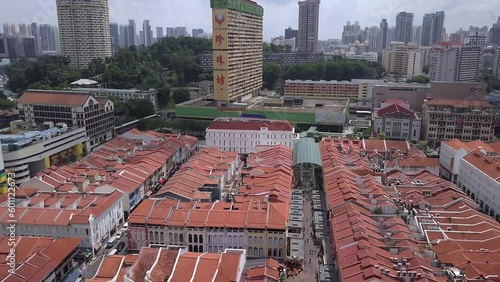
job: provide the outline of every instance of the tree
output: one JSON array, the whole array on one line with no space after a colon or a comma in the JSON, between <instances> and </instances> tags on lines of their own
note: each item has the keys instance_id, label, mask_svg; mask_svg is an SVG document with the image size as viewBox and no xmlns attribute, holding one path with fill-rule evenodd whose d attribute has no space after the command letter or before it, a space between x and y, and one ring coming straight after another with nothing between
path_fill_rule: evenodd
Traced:
<instances>
[{"instance_id":1,"label":"tree","mask_svg":"<svg viewBox=\"0 0 500 282\"><path fill-rule=\"evenodd\" d=\"M4 110L8 109L12 109L14 107L14 103L11 101L7 99L0 99L0 109Z\"/></svg>"},{"instance_id":2,"label":"tree","mask_svg":"<svg viewBox=\"0 0 500 282\"><path fill-rule=\"evenodd\" d=\"M179 88L175 90L174 89L172 96L176 104L182 103L183 102L188 101L191 99L189 90L186 88Z\"/></svg>"},{"instance_id":3,"label":"tree","mask_svg":"<svg viewBox=\"0 0 500 282\"><path fill-rule=\"evenodd\" d=\"M0 90L0 99L7 99L7 96L5 95L3 90Z\"/></svg>"},{"instance_id":4,"label":"tree","mask_svg":"<svg viewBox=\"0 0 500 282\"><path fill-rule=\"evenodd\" d=\"M128 109L130 116L131 116L138 119L141 118L152 115L156 112L154 110L154 106L150 101L142 99L130 99L132 100L128 100L125 104Z\"/></svg>"},{"instance_id":5,"label":"tree","mask_svg":"<svg viewBox=\"0 0 500 282\"><path fill-rule=\"evenodd\" d=\"M158 95L157 93L158 102L160 107L167 105L170 99L171 90L170 86L167 85L159 89L158 90Z\"/></svg>"},{"instance_id":6,"label":"tree","mask_svg":"<svg viewBox=\"0 0 500 282\"><path fill-rule=\"evenodd\" d=\"M413 76L413 77L406 80L407 83L413 83L426 84L430 82L430 79L428 77L421 75L416 75L418 76Z\"/></svg>"},{"instance_id":7,"label":"tree","mask_svg":"<svg viewBox=\"0 0 500 282\"><path fill-rule=\"evenodd\" d=\"M382 132L378 134L376 138L380 140L386 140L387 138L386 139L386 134L383 132Z\"/></svg>"},{"instance_id":8,"label":"tree","mask_svg":"<svg viewBox=\"0 0 500 282\"><path fill-rule=\"evenodd\" d=\"M281 70L282 72L280 65L279 65L275 63L264 63L263 66L263 75L264 87L268 89L274 89L276 85L277 80L279 79L281 75Z\"/></svg>"}]
</instances>

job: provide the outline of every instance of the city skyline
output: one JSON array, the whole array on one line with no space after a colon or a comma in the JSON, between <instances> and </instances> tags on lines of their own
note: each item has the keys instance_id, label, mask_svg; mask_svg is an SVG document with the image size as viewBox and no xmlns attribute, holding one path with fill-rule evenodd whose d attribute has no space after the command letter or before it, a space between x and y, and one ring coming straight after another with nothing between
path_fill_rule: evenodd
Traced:
<instances>
[{"instance_id":1,"label":"city skyline","mask_svg":"<svg viewBox=\"0 0 500 282\"><path fill-rule=\"evenodd\" d=\"M361 0L354 0L345 5L339 0L331 0L321 4L319 26L319 40L341 38L342 28L346 21L358 21L362 27L379 26L381 20L386 17L389 26L395 26L397 12L404 11L414 13L414 26L421 25L424 14L443 10L446 14L445 28L449 34L460 28L468 29L469 25L478 26L491 26L500 14L500 2L493 0L478 1L468 2L464 0L454 1L450 0L435 2L428 0L415 1L405 0L400 1L386 0L377 0L368 2ZM181 0L130 0L125 7L119 0L109 0L110 12L110 22L125 24L129 19L133 19L141 25L144 20L149 20L154 31L156 27L179 26L186 26L188 31L194 28L211 29L210 11L209 2L202 0L192 0L193 4L187 5ZM6 6L11 8L0 14L4 22L21 23L36 22L40 24L57 24L57 12L55 6L55 0L26 0L22 2L11 0L4 0ZM298 28L298 5L296 0L261 0L257 3L265 8L264 23L264 38L267 42L273 37L282 35L287 27ZM196 17L186 17L194 13ZM283 14L283 10L290 11Z\"/></svg>"}]
</instances>

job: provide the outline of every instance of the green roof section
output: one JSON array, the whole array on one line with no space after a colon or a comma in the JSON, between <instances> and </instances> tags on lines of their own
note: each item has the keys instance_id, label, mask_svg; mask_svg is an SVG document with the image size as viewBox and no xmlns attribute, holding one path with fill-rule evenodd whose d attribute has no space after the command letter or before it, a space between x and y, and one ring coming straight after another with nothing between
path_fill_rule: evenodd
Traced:
<instances>
[{"instance_id":1,"label":"green roof section","mask_svg":"<svg viewBox=\"0 0 500 282\"><path fill-rule=\"evenodd\" d=\"M322 159L320 151L319 143L316 143L313 138L300 138L296 145L295 143L293 157L294 155L293 165L308 164L314 164L322 167Z\"/></svg>"},{"instance_id":2,"label":"green roof section","mask_svg":"<svg viewBox=\"0 0 500 282\"><path fill-rule=\"evenodd\" d=\"M245 0L211 0L210 3L211 8L227 9L236 10L245 13L247 13L259 16L263 16L264 14L264 10L261 6L254 2Z\"/></svg>"}]
</instances>

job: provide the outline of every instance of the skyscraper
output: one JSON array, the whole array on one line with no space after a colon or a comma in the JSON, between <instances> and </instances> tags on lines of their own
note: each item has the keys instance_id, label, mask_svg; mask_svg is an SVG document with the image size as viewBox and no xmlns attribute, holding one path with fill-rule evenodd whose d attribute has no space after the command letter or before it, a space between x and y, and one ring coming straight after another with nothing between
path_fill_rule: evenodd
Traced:
<instances>
[{"instance_id":1,"label":"skyscraper","mask_svg":"<svg viewBox=\"0 0 500 282\"><path fill-rule=\"evenodd\" d=\"M187 35L186 27L175 27L174 33L174 37L178 38L179 37L183 37Z\"/></svg>"},{"instance_id":2,"label":"skyscraper","mask_svg":"<svg viewBox=\"0 0 500 282\"><path fill-rule=\"evenodd\" d=\"M299 33L299 41L298 48L299 52L303 52L314 53L318 52L318 42L319 20L319 10L320 0L301 0L298 2L299 6L299 23L298 27Z\"/></svg>"},{"instance_id":3,"label":"skyscraper","mask_svg":"<svg viewBox=\"0 0 500 282\"><path fill-rule=\"evenodd\" d=\"M169 37L174 37L175 29L174 27L167 27L166 30L166 36Z\"/></svg>"},{"instance_id":4,"label":"skyscraper","mask_svg":"<svg viewBox=\"0 0 500 282\"><path fill-rule=\"evenodd\" d=\"M442 41L445 15L444 11L440 11L435 13L425 14L423 18L422 29L421 42L421 46L432 46Z\"/></svg>"},{"instance_id":5,"label":"skyscraper","mask_svg":"<svg viewBox=\"0 0 500 282\"><path fill-rule=\"evenodd\" d=\"M43 24L39 26L40 40L41 51L57 51L56 42L54 27L50 25L46 24Z\"/></svg>"},{"instance_id":6,"label":"skyscraper","mask_svg":"<svg viewBox=\"0 0 500 282\"><path fill-rule=\"evenodd\" d=\"M413 13L401 12L400 11L397 15L396 20L396 24L394 40L397 41L402 42L406 44L411 41L412 37L413 21L413 17L414 17Z\"/></svg>"},{"instance_id":7,"label":"skyscraper","mask_svg":"<svg viewBox=\"0 0 500 282\"><path fill-rule=\"evenodd\" d=\"M143 42L145 46L151 46L153 42L153 34L149 20L144 20L143 23L143 38L144 36Z\"/></svg>"},{"instance_id":8,"label":"skyscraper","mask_svg":"<svg viewBox=\"0 0 500 282\"><path fill-rule=\"evenodd\" d=\"M118 49L120 48L120 44L119 27L117 23L112 23L110 24L110 28L111 44L112 54L115 54Z\"/></svg>"},{"instance_id":9,"label":"skyscraper","mask_svg":"<svg viewBox=\"0 0 500 282\"><path fill-rule=\"evenodd\" d=\"M492 28L490 30L489 42L493 44L500 45L500 17L498 17L498 19L497 23L493 24Z\"/></svg>"},{"instance_id":10,"label":"skyscraper","mask_svg":"<svg viewBox=\"0 0 500 282\"><path fill-rule=\"evenodd\" d=\"M134 45L139 45L139 42L136 42L136 36L137 32L136 29L136 25L135 20L129 20L129 25L128 29L129 35L128 37L129 41L129 46Z\"/></svg>"},{"instance_id":11,"label":"skyscraper","mask_svg":"<svg viewBox=\"0 0 500 282\"><path fill-rule=\"evenodd\" d=\"M93 59L111 56L111 45L108 0L89 0L85 1L69 0L56 0L60 33L61 49L62 54L69 57L71 61L70 65L75 68L80 69L86 68Z\"/></svg>"},{"instance_id":12,"label":"skyscraper","mask_svg":"<svg viewBox=\"0 0 500 282\"><path fill-rule=\"evenodd\" d=\"M37 23L31 23L31 28L30 26L32 36L34 37L35 49L36 54L39 55L41 52L39 33L39 29L38 28Z\"/></svg>"},{"instance_id":13,"label":"skyscraper","mask_svg":"<svg viewBox=\"0 0 500 282\"><path fill-rule=\"evenodd\" d=\"M156 27L156 38L159 39L163 38L164 36L163 27Z\"/></svg>"},{"instance_id":14,"label":"skyscraper","mask_svg":"<svg viewBox=\"0 0 500 282\"><path fill-rule=\"evenodd\" d=\"M386 49L388 42L388 24L386 19L382 19L381 23L380 24L381 36L382 44L381 42L382 48L382 49Z\"/></svg>"},{"instance_id":15,"label":"skyscraper","mask_svg":"<svg viewBox=\"0 0 500 282\"><path fill-rule=\"evenodd\" d=\"M20 35L25 36L31 36L28 24L24 23L20 23L19 26L19 31Z\"/></svg>"},{"instance_id":16,"label":"skyscraper","mask_svg":"<svg viewBox=\"0 0 500 282\"><path fill-rule=\"evenodd\" d=\"M263 36L263 8L254 2L243 0L232 1L229 3L225 0L211 0L213 32L213 63L214 97L220 106L225 106L234 101L238 101L245 97L256 95L262 86Z\"/></svg>"},{"instance_id":17,"label":"skyscraper","mask_svg":"<svg viewBox=\"0 0 500 282\"><path fill-rule=\"evenodd\" d=\"M443 42L433 47L431 55L431 62L429 70L429 74L432 81L463 82L472 82L477 81L478 75L480 57L481 51L481 47L469 46L455 43Z\"/></svg>"},{"instance_id":18,"label":"skyscraper","mask_svg":"<svg viewBox=\"0 0 500 282\"><path fill-rule=\"evenodd\" d=\"M129 33L129 26L127 25L120 25L120 44L121 48L127 48L130 46Z\"/></svg>"}]
</instances>

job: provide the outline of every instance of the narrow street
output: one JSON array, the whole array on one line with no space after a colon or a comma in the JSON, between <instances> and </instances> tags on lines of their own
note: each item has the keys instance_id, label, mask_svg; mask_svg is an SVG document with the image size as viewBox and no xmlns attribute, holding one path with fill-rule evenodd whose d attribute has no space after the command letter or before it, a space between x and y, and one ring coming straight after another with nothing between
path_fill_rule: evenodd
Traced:
<instances>
[{"instance_id":1,"label":"narrow street","mask_svg":"<svg viewBox=\"0 0 500 282\"><path fill-rule=\"evenodd\" d=\"M291 277L286 280L291 281L308 282L317 281L316 277L318 272L318 256L320 249L314 243L314 231L313 227L314 223L313 220L314 218L312 210L312 200L310 194L304 193L304 206L303 213L304 235L304 268L302 273L296 277Z\"/></svg>"},{"instance_id":2,"label":"narrow street","mask_svg":"<svg viewBox=\"0 0 500 282\"><path fill-rule=\"evenodd\" d=\"M90 263L87 267L85 274L83 277L86 279L90 279L95 276L104 257L112 250L117 247L117 245L121 242L125 242L125 246L121 252L116 254L121 254L125 253L128 247L128 245L127 232L125 232L123 236L118 240L112 248L104 248L97 256L96 254L96 259Z\"/></svg>"}]
</instances>

